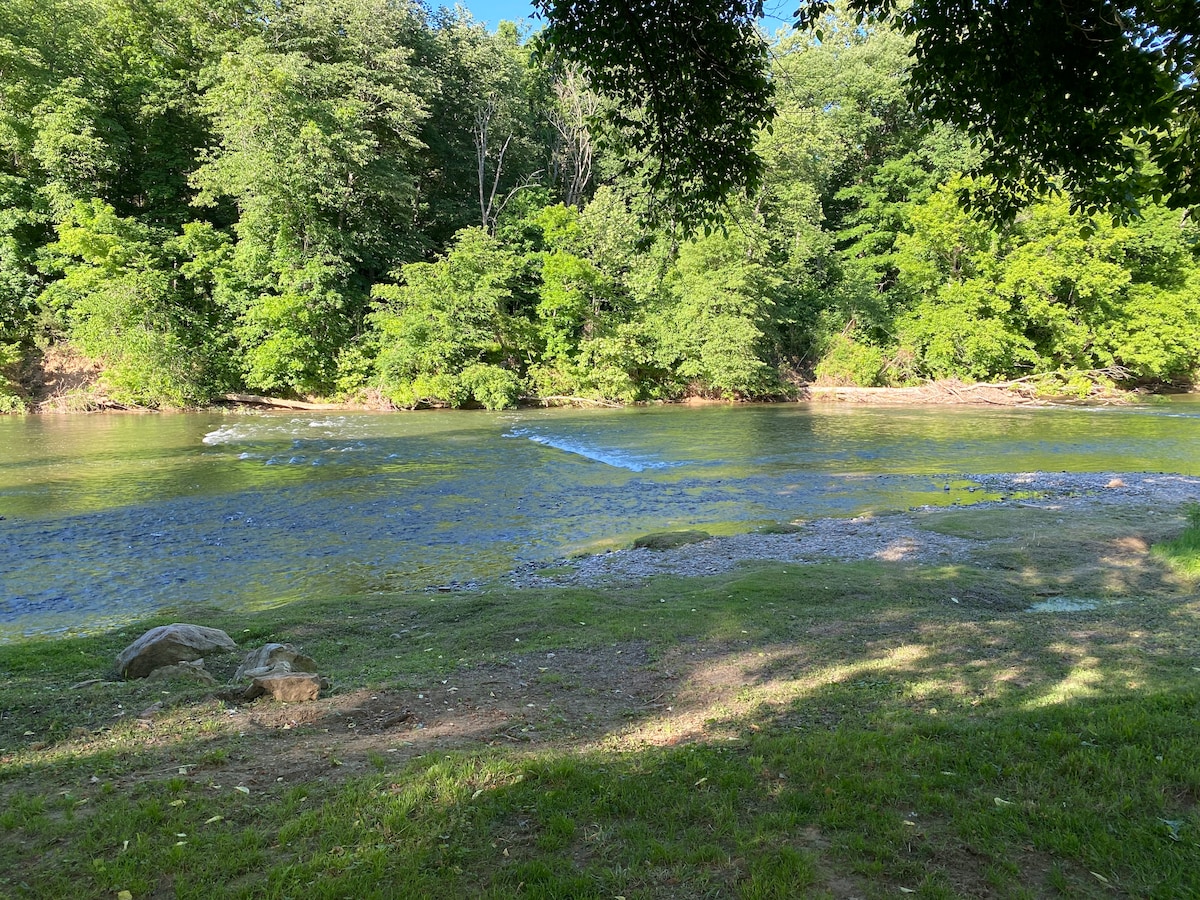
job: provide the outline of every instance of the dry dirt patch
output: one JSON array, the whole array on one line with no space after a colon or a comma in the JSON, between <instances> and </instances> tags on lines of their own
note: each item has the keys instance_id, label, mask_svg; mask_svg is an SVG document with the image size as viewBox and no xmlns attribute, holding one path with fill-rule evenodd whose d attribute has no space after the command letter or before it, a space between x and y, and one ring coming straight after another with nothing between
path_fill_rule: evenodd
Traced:
<instances>
[{"instance_id":1,"label":"dry dirt patch","mask_svg":"<svg viewBox=\"0 0 1200 900\"><path fill-rule=\"evenodd\" d=\"M262 700L242 706L226 705L210 713L206 751L224 750L220 778L247 785L342 778L368 771L377 755L386 753L392 762L431 752L481 746L550 746L591 740L655 711L665 703L672 683L669 675L651 664L644 645L628 643L599 650L560 650L522 656L506 664L465 668L421 687L409 689L355 689L310 703L283 704ZM156 729L169 733L178 717L192 715L184 708L168 708L143 721L147 742L153 742ZM181 747L173 764L194 769L195 777L211 778L210 767L196 764Z\"/></svg>"}]
</instances>

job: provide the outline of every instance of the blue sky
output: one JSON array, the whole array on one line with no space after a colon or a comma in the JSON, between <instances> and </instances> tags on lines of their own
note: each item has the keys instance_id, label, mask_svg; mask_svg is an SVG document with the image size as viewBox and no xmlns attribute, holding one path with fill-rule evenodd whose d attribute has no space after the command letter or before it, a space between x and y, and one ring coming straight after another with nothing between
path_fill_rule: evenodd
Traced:
<instances>
[{"instance_id":1,"label":"blue sky","mask_svg":"<svg viewBox=\"0 0 1200 900\"><path fill-rule=\"evenodd\" d=\"M482 22L486 22L491 29L495 28L501 20L508 20L516 21L524 18L532 20L533 8L531 3L518 0L460 0L465 7L469 9L475 18ZM430 5L435 7L439 5L454 6L453 0L431 0Z\"/></svg>"},{"instance_id":2,"label":"blue sky","mask_svg":"<svg viewBox=\"0 0 1200 900\"><path fill-rule=\"evenodd\" d=\"M493 30L501 20L517 21L525 18L536 28L540 20L534 20L532 3L526 0L457 0L469 9L477 20L484 22ZM762 26L769 32L773 32L783 25L791 23L793 12L796 6L795 0L767 0ZM432 8L442 5L452 7L456 0L427 0Z\"/></svg>"}]
</instances>

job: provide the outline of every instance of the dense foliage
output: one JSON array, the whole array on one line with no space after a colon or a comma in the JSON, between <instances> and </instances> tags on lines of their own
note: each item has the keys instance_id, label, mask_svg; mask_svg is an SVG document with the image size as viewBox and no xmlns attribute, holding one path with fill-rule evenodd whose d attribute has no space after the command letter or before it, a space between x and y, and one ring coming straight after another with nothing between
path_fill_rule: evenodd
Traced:
<instances>
[{"instance_id":1,"label":"dense foliage","mask_svg":"<svg viewBox=\"0 0 1200 900\"><path fill-rule=\"evenodd\" d=\"M966 129L989 151L981 169L999 182L979 192L1008 212L1035 192L1055 188L1057 179L1070 188L1075 205L1084 208L1116 207L1128 215L1147 198L1182 209L1200 202L1200 183L1196 171L1196 149L1200 134L1200 84L1196 79L1200 6L1192 0L1023 0L1017 4L971 0L846 0L846 6L865 21L887 19L913 38L911 76L914 96L933 117ZM833 0L803 0L798 11L799 23L817 29L834 6Z\"/></svg>"},{"instance_id":2,"label":"dense foliage","mask_svg":"<svg viewBox=\"0 0 1200 900\"><path fill-rule=\"evenodd\" d=\"M666 190L686 207L706 198L676 181L684 170L642 154L647 133L664 157L676 139L612 82L599 94L573 59L532 50L512 25L490 34L461 12L429 14L400 0L288 0L263 4L180 0L12 0L0 9L0 373L0 408L20 405L16 381L65 347L101 362L110 400L145 406L187 406L243 390L282 396L377 397L403 408L428 404L508 406L522 398L578 398L622 402L697 394L725 397L785 396L805 377L868 385L905 384L933 377L980 379L1046 377L1068 387L1098 373L1130 385L1187 381L1200 365L1200 234L1189 217L1145 198L1144 215L1123 224L1077 212L1071 197L1035 192L1006 225L970 216L956 199L988 187L971 173L985 158L963 133L915 112L909 101L910 37L835 17L824 20L822 40L788 34L769 44L774 125L729 153L755 152L762 177L723 206L721 226L691 237L671 225Z\"/></svg>"},{"instance_id":3,"label":"dense foliage","mask_svg":"<svg viewBox=\"0 0 1200 900\"><path fill-rule=\"evenodd\" d=\"M992 177L963 198L1007 215L1039 193L1066 183L1078 208L1116 208L1129 215L1147 198L1184 208L1200 201L1200 180L1196 176L1196 149L1200 134L1200 84L1196 76L1200 6L1192 0L1037 0L1002 2L963 0L799 0L795 23L820 39L847 13L864 29L884 21L910 36L910 96L933 118L965 129L989 151L979 171ZM586 68L597 80L637 100L639 145L653 151L667 134L672 140L670 165L658 164L656 173L686 186L685 194L725 196L738 168L752 180L760 170L743 152L769 110L771 81L762 81L753 23L766 7L762 0L626 0L533 0L549 21L547 41ZM693 221L705 221L706 213L684 203L679 213Z\"/></svg>"}]
</instances>

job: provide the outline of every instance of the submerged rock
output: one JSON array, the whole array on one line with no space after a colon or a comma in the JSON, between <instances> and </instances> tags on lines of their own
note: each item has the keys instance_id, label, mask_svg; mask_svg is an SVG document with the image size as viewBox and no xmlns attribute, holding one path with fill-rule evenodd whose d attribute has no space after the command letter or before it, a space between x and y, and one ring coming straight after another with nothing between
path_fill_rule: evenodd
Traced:
<instances>
[{"instance_id":1,"label":"submerged rock","mask_svg":"<svg viewBox=\"0 0 1200 900\"><path fill-rule=\"evenodd\" d=\"M712 536L706 532L698 530L683 530L681 531L662 532L648 534L635 539L633 545L635 549L645 549L655 551L661 551L668 550L691 544L709 540Z\"/></svg>"},{"instance_id":2,"label":"submerged rock","mask_svg":"<svg viewBox=\"0 0 1200 900\"><path fill-rule=\"evenodd\" d=\"M127 647L118 655L116 663L118 672L127 679L144 678L156 669L202 659L207 655L238 650L237 645L224 631L207 627L181 623L155 627L144 634Z\"/></svg>"}]
</instances>

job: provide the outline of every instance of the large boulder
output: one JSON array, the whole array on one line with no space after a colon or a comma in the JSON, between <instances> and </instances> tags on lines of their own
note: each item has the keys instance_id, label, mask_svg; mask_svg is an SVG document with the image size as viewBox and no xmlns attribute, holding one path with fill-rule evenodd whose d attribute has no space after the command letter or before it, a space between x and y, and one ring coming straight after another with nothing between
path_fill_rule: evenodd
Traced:
<instances>
[{"instance_id":1,"label":"large boulder","mask_svg":"<svg viewBox=\"0 0 1200 900\"><path fill-rule=\"evenodd\" d=\"M295 673L268 674L254 678L242 697L248 701L266 695L280 702L304 702L317 700L324 681L317 673L299 672Z\"/></svg>"},{"instance_id":2,"label":"large boulder","mask_svg":"<svg viewBox=\"0 0 1200 900\"><path fill-rule=\"evenodd\" d=\"M123 650L117 657L117 670L124 678L131 679L146 677L156 669L201 659L209 654L236 651L238 646L224 631L197 625L176 623L154 628L144 634Z\"/></svg>"},{"instance_id":3,"label":"large boulder","mask_svg":"<svg viewBox=\"0 0 1200 900\"><path fill-rule=\"evenodd\" d=\"M294 673L317 673L317 665L313 659L298 652L292 644L270 643L248 653L235 673L234 680L241 681L271 674L280 675Z\"/></svg>"}]
</instances>

